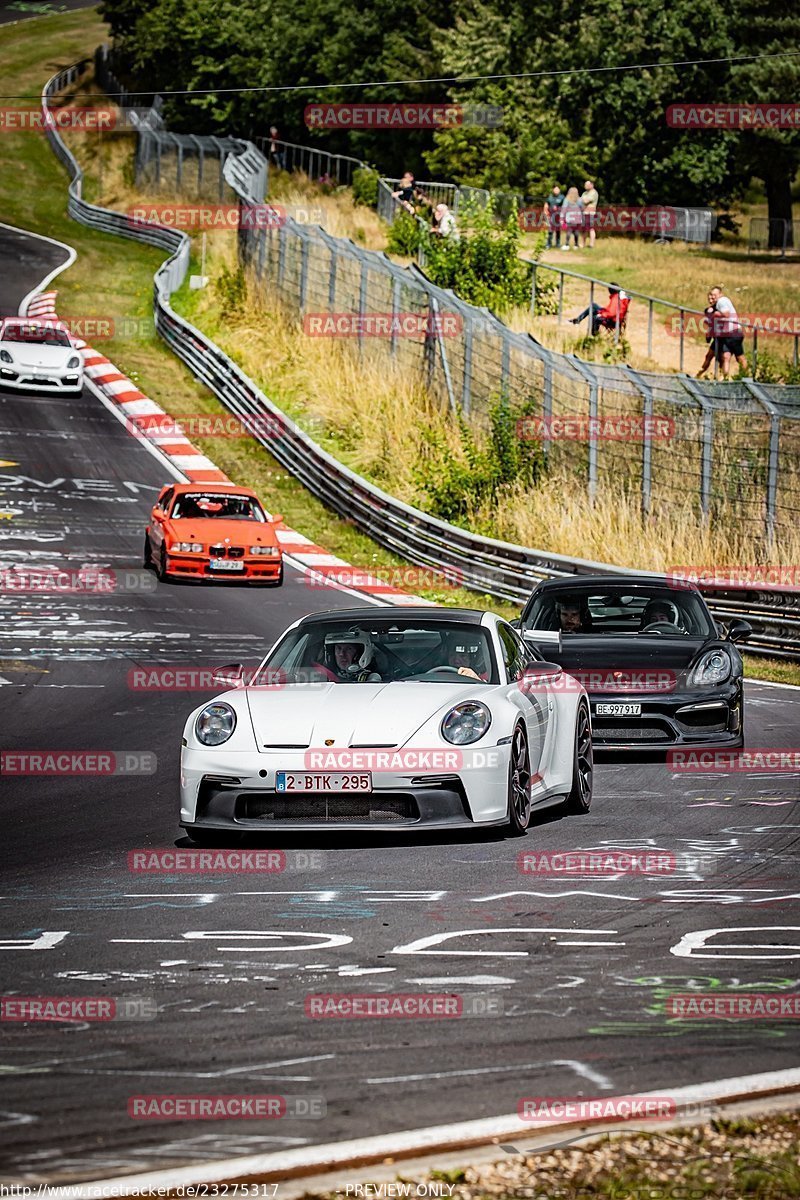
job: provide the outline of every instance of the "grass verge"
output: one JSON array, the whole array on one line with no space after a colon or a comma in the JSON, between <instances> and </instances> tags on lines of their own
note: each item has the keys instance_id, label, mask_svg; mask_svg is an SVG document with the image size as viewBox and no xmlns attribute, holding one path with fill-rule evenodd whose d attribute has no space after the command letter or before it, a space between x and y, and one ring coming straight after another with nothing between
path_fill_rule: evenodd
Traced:
<instances>
[{"instance_id":1,"label":"grass verge","mask_svg":"<svg viewBox=\"0 0 800 1200\"><path fill-rule=\"evenodd\" d=\"M398 1185L412 1185L409 1194L452 1196L453 1200L743 1200L752 1196L764 1200L795 1200L800 1193L800 1159L798 1155L800 1116L795 1112L758 1118L717 1118L704 1125L655 1133L607 1135L585 1147L551 1148L526 1155L506 1154L500 1162L430 1173L423 1179L410 1179L399 1168L395 1194L404 1195ZM306 1193L305 1200L341 1200L343 1190L336 1193ZM364 1195L381 1195L381 1191L366 1191Z\"/></svg>"}]
</instances>

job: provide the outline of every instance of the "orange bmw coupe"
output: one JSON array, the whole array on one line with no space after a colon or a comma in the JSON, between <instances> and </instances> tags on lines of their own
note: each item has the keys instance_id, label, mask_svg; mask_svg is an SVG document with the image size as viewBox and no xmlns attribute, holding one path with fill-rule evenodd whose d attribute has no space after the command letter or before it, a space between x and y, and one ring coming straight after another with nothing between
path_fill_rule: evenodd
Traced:
<instances>
[{"instance_id":1,"label":"orange bmw coupe","mask_svg":"<svg viewBox=\"0 0 800 1200\"><path fill-rule=\"evenodd\" d=\"M171 484L163 488L152 510L144 543L144 566L155 568L159 579L233 580L279 587L283 581L283 557L274 526L283 520L281 514L268 518L254 491L231 484L209 484Z\"/></svg>"}]
</instances>

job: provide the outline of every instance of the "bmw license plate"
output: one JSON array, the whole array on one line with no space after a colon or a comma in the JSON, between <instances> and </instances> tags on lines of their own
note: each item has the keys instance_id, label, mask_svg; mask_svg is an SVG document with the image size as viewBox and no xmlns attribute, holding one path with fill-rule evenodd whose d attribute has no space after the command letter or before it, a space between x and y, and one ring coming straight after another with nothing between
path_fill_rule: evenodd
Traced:
<instances>
[{"instance_id":1,"label":"bmw license plate","mask_svg":"<svg viewBox=\"0 0 800 1200\"><path fill-rule=\"evenodd\" d=\"M597 716L609 716L622 717L641 716L642 707L640 702L608 702L595 704L595 712Z\"/></svg>"},{"instance_id":2,"label":"bmw license plate","mask_svg":"<svg viewBox=\"0 0 800 1200\"><path fill-rule=\"evenodd\" d=\"M276 792L304 793L313 792L318 793L337 792L372 792L372 777L370 772L354 773L337 772L323 773L308 773L277 771L276 776Z\"/></svg>"},{"instance_id":3,"label":"bmw license plate","mask_svg":"<svg viewBox=\"0 0 800 1200\"><path fill-rule=\"evenodd\" d=\"M218 559L219 560L211 559L209 565L212 570L229 571L244 571L244 562L240 560Z\"/></svg>"}]
</instances>

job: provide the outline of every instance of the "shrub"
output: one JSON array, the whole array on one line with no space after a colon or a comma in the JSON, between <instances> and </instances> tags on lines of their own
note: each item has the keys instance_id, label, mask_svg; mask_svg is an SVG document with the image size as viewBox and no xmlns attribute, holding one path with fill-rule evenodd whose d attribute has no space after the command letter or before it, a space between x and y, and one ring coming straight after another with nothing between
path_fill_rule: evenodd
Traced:
<instances>
[{"instance_id":1,"label":"shrub","mask_svg":"<svg viewBox=\"0 0 800 1200\"><path fill-rule=\"evenodd\" d=\"M485 207L465 206L459 217L461 238L438 238L432 235L425 235L426 272L434 284L454 290L458 296L475 305L487 307L498 313L510 308L528 304L531 290L530 265L519 257L521 235L515 202L511 206L505 221L497 223L491 199ZM541 298L537 305L540 311L548 311L549 298L556 288L552 280L541 280ZM540 253L543 235L534 252Z\"/></svg>"},{"instance_id":2,"label":"shrub","mask_svg":"<svg viewBox=\"0 0 800 1200\"><path fill-rule=\"evenodd\" d=\"M422 227L418 219L405 210L398 210L395 215L393 223L389 228L387 239L387 248L390 253L412 258L416 256L424 235Z\"/></svg>"},{"instance_id":3,"label":"shrub","mask_svg":"<svg viewBox=\"0 0 800 1200\"><path fill-rule=\"evenodd\" d=\"M423 434L424 447L420 462L415 471L415 481L427 496L427 506L432 515L451 522L465 522L484 501L495 502L503 490L511 485L534 486L544 473L545 461L542 445L539 441L519 439L517 428L518 419L536 412L538 407L532 398L516 404L501 395L490 408L490 433L480 444L459 408L456 417L460 444L457 451L453 450L439 430L428 429Z\"/></svg>"},{"instance_id":4,"label":"shrub","mask_svg":"<svg viewBox=\"0 0 800 1200\"><path fill-rule=\"evenodd\" d=\"M352 177L352 191L354 203L373 208L377 207L379 173L371 167L363 167L355 170Z\"/></svg>"},{"instance_id":5,"label":"shrub","mask_svg":"<svg viewBox=\"0 0 800 1200\"><path fill-rule=\"evenodd\" d=\"M244 271L241 266L231 270L223 264L218 276L213 283L214 290L220 302L221 314L225 316L232 314L242 306L246 298L247 288Z\"/></svg>"}]
</instances>

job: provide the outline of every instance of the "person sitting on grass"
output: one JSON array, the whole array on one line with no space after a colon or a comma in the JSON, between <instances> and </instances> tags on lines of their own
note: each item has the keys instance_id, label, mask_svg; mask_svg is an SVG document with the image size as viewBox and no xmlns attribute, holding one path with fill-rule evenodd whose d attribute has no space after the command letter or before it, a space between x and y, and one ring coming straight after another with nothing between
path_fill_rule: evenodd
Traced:
<instances>
[{"instance_id":1,"label":"person sitting on grass","mask_svg":"<svg viewBox=\"0 0 800 1200\"><path fill-rule=\"evenodd\" d=\"M610 330L622 329L626 319L630 299L624 291L616 284L610 284L608 288L609 292L609 298L607 304L603 307L594 302L588 306L576 317L571 319L569 323L578 324L591 314L591 336L596 336L601 328L606 328Z\"/></svg>"}]
</instances>

